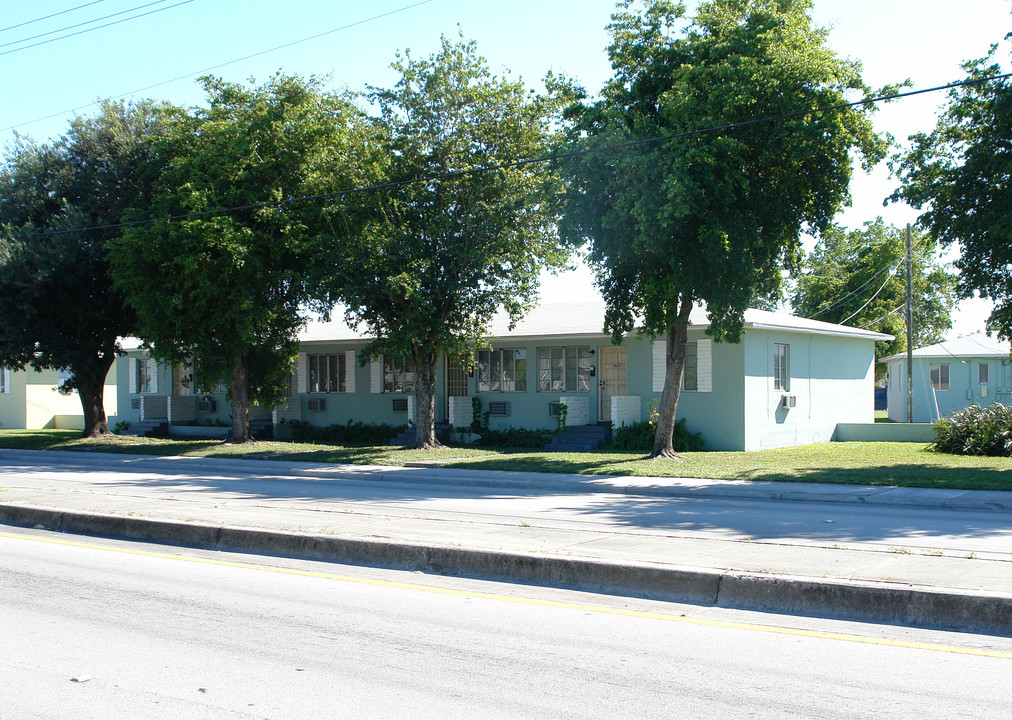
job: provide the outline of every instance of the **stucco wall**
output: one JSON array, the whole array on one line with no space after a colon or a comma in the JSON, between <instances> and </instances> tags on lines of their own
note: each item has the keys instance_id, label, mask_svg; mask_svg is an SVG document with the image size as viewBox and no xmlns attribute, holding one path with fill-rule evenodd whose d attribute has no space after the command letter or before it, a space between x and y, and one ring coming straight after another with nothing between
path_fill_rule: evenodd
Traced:
<instances>
[{"instance_id":1,"label":"stucco wall","mask_svg":"<svg viewBox=\"0 0 1012 720\"><path fill-rule=\"evenodd\" d=\"M9 372L10 380L10 392L0 393L0 428L26 428L26 409L25 396L27 377L28 373L13 371Z\"/></svg>"},{"instance_id":2,"label":"stucco wall","mask_svg":"<svg viewBox=\"0 0 1012 720\"><path fill-rule=\"evenodd\" d=\"M745 451L830 441L838 423L870 423L874 421L874 349L873 340L767 330L751 330L744 335L745 361ZM774 346L777 342L789 345L789 391L774 390L773 369ZM782 395L794 395L797 406L786 410L781 403Z\"/></svg>"},{"instance_id":3,"label":"stucco wall","mask_svg":"<svg viewBox=\"0 0 1012 720\"><path fill-rule=\"evenodd\" d=\"M11 392L0 394L0 427L36 429L47 428L83 429L83 411L78 393L74 391L66 394L59 392L56 370L46 369L41 371L29 370L11 373ZM107 379L104 391L105 410L109 417L116 413L117 388L114 384L116 369L115 363Z\"/></svg>"},{"instance_id":4,"label":"stucco wall","mask_svg":"<svg viewBox=\"0 0 1012 720\"><path fill-rule=\"evenodd\" d=\"M1012 367L1007 359L976 357L920 358L914 357L913 362L913 422L918 423L932 422L972 403L985 407L995 402L1012 403ZM889 381L887 395L889 418L899 422L906 422L906 358L889 361L887 366ZM930 366L934 363L947 363L949 367L949 390L932 390L930 379ZM988 384L979 383L979 364L988 365Z\"/></svg>"}]
</instances>

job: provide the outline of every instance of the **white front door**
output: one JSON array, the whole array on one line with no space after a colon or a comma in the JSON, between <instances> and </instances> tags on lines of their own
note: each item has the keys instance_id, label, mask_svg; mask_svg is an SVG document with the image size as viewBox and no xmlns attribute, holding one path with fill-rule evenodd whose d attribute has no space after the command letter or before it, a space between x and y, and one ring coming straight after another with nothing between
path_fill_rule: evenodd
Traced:
<instances>
[{"instance_id":1,"label":"white front door","mask_svg":"<svg viewBox=\"0 0 1012 720\"><path fill-rule=\"evenodd\" d=\"M626 348L622 346L604 346L598 348L598 365L597 372L599 379L599 421L611 421L611 397L620 396L627 394L627 379Z\"/></svg>"}]
</instances>

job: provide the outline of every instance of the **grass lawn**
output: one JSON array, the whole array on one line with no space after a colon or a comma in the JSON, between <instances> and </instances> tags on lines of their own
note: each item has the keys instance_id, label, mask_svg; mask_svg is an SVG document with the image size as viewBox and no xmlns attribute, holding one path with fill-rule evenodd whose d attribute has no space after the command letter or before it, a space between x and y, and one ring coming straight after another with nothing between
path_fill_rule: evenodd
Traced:
<instances>
[{"instance_id":1,"label":"grass lawn","mask_svg":"<svg viewBox=\"0 0 1012 720\"><path fill-rule=\"evenodd\" d=\"M417 461L446 461L445 466L477 469L594 474L838 483L963 489L1012 490L1012 460L1007 458L969 457L935 453L920 443L823 443L799 447L749 452L709 452L685 453L683 461L651 460L638 453L593 452L587 453L555 453L453 446L433 453L386 446L344 446L265 442L232 447L215 440L148 439L123 436L81 440L75 431L49 430L0 430L0 448L83 450L159 455L180 455L204 457L242 457L398 466Z\"/></svg>"}]
</instances>

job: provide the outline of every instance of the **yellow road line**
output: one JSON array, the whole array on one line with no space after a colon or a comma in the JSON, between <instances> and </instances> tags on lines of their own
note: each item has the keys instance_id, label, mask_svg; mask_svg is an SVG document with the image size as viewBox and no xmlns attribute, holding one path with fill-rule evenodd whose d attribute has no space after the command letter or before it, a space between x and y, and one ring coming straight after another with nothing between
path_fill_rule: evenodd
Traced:
<instances>
[{"instance_id":1,"label":"yellow road line","mask_svg":"<svg viewBox=\"0 0 1012 720\"><path fill-rule=\"evenodd\" d=\"M72 541L56 538L0 532L0 538L27 540L66 546L209 565L315 578L454 596L492 600L521 604L682 623L686 624L778 634L865 644L1012 660L1012 652L972 648L881 638L875 638L839 633L816 631L698 618L660 613L529 598L364 578L270 566L140 550Z\"/></svg>"}]
</instances>

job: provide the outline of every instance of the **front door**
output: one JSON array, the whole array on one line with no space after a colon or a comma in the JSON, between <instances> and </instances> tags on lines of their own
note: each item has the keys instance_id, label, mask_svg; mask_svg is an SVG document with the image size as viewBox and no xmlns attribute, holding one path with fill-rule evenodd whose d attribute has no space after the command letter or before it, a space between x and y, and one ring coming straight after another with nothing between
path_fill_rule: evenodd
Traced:
<instances>
[{"instance_id":1,"label":"front door","mask_svg":"<svg viewBox=\"0 0 1012 720\"><path fill-rule=\"evenodd\" d=\"M627 381L626 348L622 346L606 346L598 348L599 404L599 420L604 421L611 421L611 397L620 396L627 394Z\"/></svg>"},{"instance_id":2,"label":"front door","mask_svg":"<svg viewBox=\"0 0 1012 720\"><path fill-rule=\"evenodd\" d=\"M444 405L445 417L449 418L449 403L451 397L469 396L468 387L468 376L463 367L454 361L447 359L446 365L445 376L446 399Z\"/></svg>"}]
</instances>

